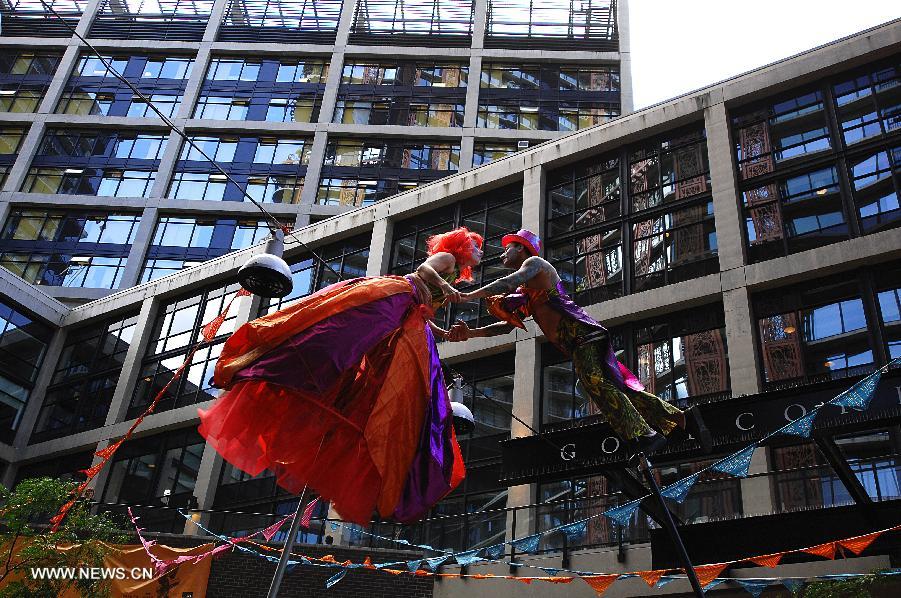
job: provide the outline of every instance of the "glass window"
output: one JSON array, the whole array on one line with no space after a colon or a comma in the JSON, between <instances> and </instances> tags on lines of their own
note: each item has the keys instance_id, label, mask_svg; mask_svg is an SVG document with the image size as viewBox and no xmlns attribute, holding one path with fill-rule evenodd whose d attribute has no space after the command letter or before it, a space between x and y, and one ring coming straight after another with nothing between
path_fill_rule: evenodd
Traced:
<instances>
[{"instance_id":1,"label":"glass window","mask_svg":"<svg viewBox=\"0 0 901 598\"><path fill-rule=\"evenodd\" d=\"M49 85L61 56L53 53L26 51L7 49L0 58L0 112L35 113ZM10 30L10 25L6 24L5 29ZM8 30L6 35L13 35Z\"/></svg>"},{"instance_id":2,"label":"glass window","mask_svg":"<svg viewBox=\"0 0 901 598\"><path fill-rule=\"evenodd\" d=\"M897 129L901 123L898 116L901 111L901 86L899 86L897 67L893 66L871 68L865 73L841 81L833 86L836 113L845 144L849 146L864 140L891 133Z\"/></svg>"},{"instance_id":3,"label":"glass window","mask_svg":"<svg viewBox=\"0 0 901 598\"><path fill-rule=\"evenodd\" d=\"M899 181L901 181L901 147L894 147L854 159L849 165L852 186L851 190L864 233L876 232L897 226L901 220Z\"/></svg>"}]
</instances>

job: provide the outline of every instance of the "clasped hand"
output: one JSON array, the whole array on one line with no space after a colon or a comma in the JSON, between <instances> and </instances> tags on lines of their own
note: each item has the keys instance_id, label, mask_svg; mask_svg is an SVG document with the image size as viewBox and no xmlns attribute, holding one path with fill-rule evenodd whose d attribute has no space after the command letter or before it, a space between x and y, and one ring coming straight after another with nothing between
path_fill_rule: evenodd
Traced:
<instances>
[{"instance_id":1,"label":"clasped hand","mask_svg":"<svg viewBox=\"0 0 901 598\"><path fill-rule=\"evenodd\" d=\"M445 297L454 303L461 303L466 302L472 299L469 293L461 292L448 283L447 285L442 287L442 291Z\"/></svg>"}]
</instances>

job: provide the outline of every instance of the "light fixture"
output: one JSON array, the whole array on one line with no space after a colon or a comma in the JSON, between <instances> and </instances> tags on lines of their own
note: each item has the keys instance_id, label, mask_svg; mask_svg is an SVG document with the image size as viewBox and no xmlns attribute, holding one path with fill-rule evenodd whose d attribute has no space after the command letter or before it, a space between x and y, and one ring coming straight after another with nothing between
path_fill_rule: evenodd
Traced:
<instances>
[{"instance_id":1,"label":"light fixture","mask_svg":"<svg viewBox=\"0 0 901 598\"><path fill-rule=\"evenodd\" d=\"M792 325L788 325L783 328L784 333L788 334L792 334L796 332L796 327Z\"/></svg>"},{"instance_id":2,"label":"light fixture","mask_svg":"<svg viewBox=\"0 0 901 598\"><path fill-rule=\"evenodd\" d=\"M468 434L472 432L475 426L473 414L462 402L463 398L463 377L455 376L450 391L450 402L452 410L454 431L458 436Z\"/></svg>"},{"instance_id":3,"label":"light fixture","mask_svg":"<svg viewBox=\"0 0 901 598\"><path fill-rule=\"evenodd\" d=\"M832 361L826 360L823 365L828 368L830 368L834 365Z\"/></svg>"},{"instance_id":4,"label":"light fixture","mask_svg":"<svg viewBox=\"0 0 901 598\"><path fill-rule=\"evenodd\" d=\"M823 188L816 191L816 194L821 196L826 194L829 191L825 188Z\"/></svg>"},{"instance_id":5,"label":"light fixture","mask_svg":"<svg viewBox=\"0 0 901 598\"><path fill-rule=\"evenodd\" d=\"M264 253L253 256L238 270L238 280L242 288L254 294L268 298L280 298L289 294L293 288L290 267L281 257L284 250L284 232L280 230L274 230L264 249Z\"/></svg>"}]
</instances>

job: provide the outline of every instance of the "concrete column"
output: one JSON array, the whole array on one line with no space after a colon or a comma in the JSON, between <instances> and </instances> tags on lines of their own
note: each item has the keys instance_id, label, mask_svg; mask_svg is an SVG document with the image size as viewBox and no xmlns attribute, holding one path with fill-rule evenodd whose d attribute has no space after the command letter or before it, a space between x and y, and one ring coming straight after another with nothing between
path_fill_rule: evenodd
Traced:
<instances>
[{"instance_id":1,"label":"concrete column","mask_svg":"<svg viewBox=\"0 0 901 598\"><path fill-rule=\"evenodd\" d=\"M204 42L211 42L215 40L229 4L233 1L231 0L217 0L211 12L202 40Z\"/></svg>"},{"instance_id":2,"label":"concrete column","mask_svg":"<svg viewBox=\"0 0 901 598\"><path fill-rule=\"evenodd\" d=\"M464 136L468 129L474 129L477 125L478 108L482 62L482 56L472 55L469 62L469 68L467 82L467 89L465 105L464 122Z\"/></svg>"},{"instance_id":3,"label":"concrete column","mask_svg":"<svg viewBox=\"0 0 901 598\"><path fill-rule=\"evenodd\" d=\"M38 376L32 389L22 415L20 419L13 443L15 448L23 448L27 445L41 408L46 399L47 388L49 387L64 345L68 329L62 328L56 330L47 348Z\"/></svg>"},{"instance_id":4,"label":"concrete column","mask_svg":"<svg viewBox=\"0 0 901 598\"><path fill-rule=\"evenodd\" d=\"M328 136L325 130L320 130L315 133L305 176L304 186L301 195L300 205L311 205L315 203L320 179L320 175L326 150Z\"/></svg>"},{"instance_id":5,"label":"concrete column","mask_svg":"<svg viewBox=\"0 0 901 598\"><path fill-rule=\"evenodd\" d=\"M22 142L15 162L10 169L3 190L12 192L20 189L27 175L28 169L34 156L37 152L41 141L43 138L46 128L43 120L35 120L31 124L25 137Z\"/></svg>"},{"instance_id":6,"label":"concrete column","mask_svg":"<svg viewBox=\"0 0 901 598\"><path fill-rule=\"evenodd\" d=\"M474 6L472 40L471 49L480 49L484 48L484 41L486 34L487 20L487 16L489 0L475 0Z\"/></svg>"},{"instance_id":7,"label":"concrete column","mask_svg":"<svg viewBox=\"0 0 901 598\"><path fill-rule=\"evenodd\" d=\"M516 342L515 355L516 367L514 377L513 402L512 413L535 429L540 427L540 399L541 393L540 354L540 345L534 337ZM515 517L513 511L507 513L507 540L528 535L533 526L534 514L531 510L521 509L516 512ZM533 483L508 488L507 507L529 506L535 502L537 489ZM515 438L533 435L531 431L518 421L511 420L511 437Z\"/></svg>"},{"instance_id":8,"label":"concrete column","mask_svg":"<svg viewBox=\"0 0 901 598\"><path fill-rule=\"evenodd\" d=\"M64 87L70 75L77 66L80 52L80 46L69 46L66 49L59 63L49 86L45 93L38 110L38 113L53 113L63 92Z\"/></svg>"},{"instance_id":9,"label":"concrete column","mask_svg":"<svg viewBox=\"0 0 901 598\"><path fill-rule=\"evenodd\" d=\"M104 0L89 0L89 1L77 26L76 27L76 32L88 38L88 33L94 18L102 6Z\"/></svg>"},{"instance_id":10,"label":"concrete column","mask_svg":"<svg viewBox=\"0 0 901 598\"><path fill-rule=\"evenodd\" d=\"M468 135L464 135L461 140L459 163L459 172L462 172L471 169L473 165L474 145L475 137Z\"/></svg>"},{"instance_id":11,"label":"concrete column","mask_svg":"<svg viewBox=\"0 0 901 598\"><path fill-rule=\"evenodd\" d=\"M172 131L169 135L156 172L154 183L151 189L150 198L162 198L167 197L168 187L180 155L183 140L178 133ZM182 127L181 123L177 126Z\"/></svg>"},{"instance_id":12,"label":"concrete column","mask_svg":"<svg viewBox=\"0 0 901 598\"><path fill-rule=\"evenodd\" d=\"M135 385L140 373L142 363L142 359L151 340L152 328L159 306L159 301L152 297L143 300L138 318L134 336L123 361L123 365L104 426L109 426L119 422L125 421L127 412Z\"/></svg>"},{"instance_id":13,"label":"concrete column","mask_svg":"<svg viewBox=\"0 0 901 598\"><path fill-rule=\"evenodd\" d=\"M727 113L725 104L721 102L705 109L704 113L713 201L720 269L724 271L743 266L745 262L744 236L742 230L743 223L735 174L736 170L733 146L730 139Z\"/></svg>"},{"instance_id":14,"label":"concrete column","mask_svg":"<svg viewBox=\"0 0 901 598\"><path fill-rule=\"evenodd\" d=\"M339 20L333 52L329 64L329 72L326 83L326 88L323 94L318 122L323 124L332 122L337 95L342 76L345 51L348 41L356 7L356 1L345 1L342 6L342 10Z\"/></svg>"},{"instance_id":15,"label":"concrete column","mask_svg":"<svg viewBox=\"0 0 901 598\"><path fill-rule=\"evenodd\" d=\"M775 507L773 499L771 480L770 476L760 476L741 479L742 511L743 516L768 514L772 513ZM760 474L770 471L770 465L768 455L768 449L760 446L753 455L749 469L749 475Z\"/></svg>"},{"instance_id":16,"label":"concrete column","mask_svg":"<svg viewBox=\"0 0 901 598\"><path fill-rule=\"evenodd\" d=\"M619 42L620 68L620 90L621 114L625 115L634 111L634 100L631 70L630 32L628 0L618 0L616 7L616 19Z\"/></svg>"},{"instance_id":17,"label":"concrete column","mask_svg":"<svg viewBox=\"0 0 901 598\"><path fill-rule=\"evenodd\" d=\"M0 485L12 490L12 486L18 471L19 467L17 463L10 462L7 466L3 473L2 477L0 477Z\"/></svg>"},{"instance_id":18,"label":"concrete column","mask_svg":"<svg viewBox=\"0 0 901 598\"><path fill-rule=\"evenodd\" d=\"M545 239L545 224L546 186L547 170L540 164L524 170L523 193L522 227L538 234L540 238Z\"/></svg>"},{"instance_id":19,"label":"concrete column","mask_svg":"<svg viewBox=\"0 0 901 598\"><path fill-rule=\"evenodd\" d=\"M746 286L723 290L723 304L725 316L725 328L728 351L731 391L734 396L759 393L761 389L759 371L759 359L754 340L755 323L753 319L749 292Z\"/></svg>"},{"instance_id":20,"label":"concrete column","mask_svg":"<svg viewBox=\"0 0 901 598\"><path fill-rule=\"evenodd\" d=\"M199 463L197 478L193 494L198 500L198 508L203 509L208 509L212 507L219 479L224 461L210 444L205 444L200 464ZM191 522L186 520L183 532L186 535L205 535L202 530ZM208 528L210 514L204 513L199 516L198 522Z\"/></svg>"},{"instance_id":21,"label":"concrete column","mask_svg":"<svg viewBox=\"0 0 901 598\"><path fill-rule=\"evenodd\" d=\"M391 241L393 226L393 221L387 217L373 221L373 227L370 248L370 252L367 264L367 276L377 276L387 273L390 258L391 248Z\"/></svg>"},{"instance_id":22,"label":"concrete column","mask_svg":"<svg viewBox=\"0 0 901 598\"><path fill-rule=\"evenodd\" d=\"M209 45L205 44L198 51L193 64L190 76L189 76L183 96L182 102L176 115L177 118L184 119L192 118L193 110L201 91L204 82L211 58L211 51Z\"/></svg>"},{"instance_id":23,"label":"concrete column","mask_svg":"<svg viewBox=\"0 0 901 598\"><path fill-rule=\"evenodd\" d=\"M119 285L119 289L126 289L137 285L143 268L145 257L152 241L158 218L158 208L145 208L129 253L123 275Z\"/></svg>"}]
</instances>

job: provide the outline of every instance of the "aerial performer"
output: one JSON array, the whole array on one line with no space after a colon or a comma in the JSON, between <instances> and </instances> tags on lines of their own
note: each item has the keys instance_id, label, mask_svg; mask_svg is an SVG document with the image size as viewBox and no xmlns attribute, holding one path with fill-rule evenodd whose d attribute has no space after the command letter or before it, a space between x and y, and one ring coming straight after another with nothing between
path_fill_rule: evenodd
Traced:
<instances>
[{"instance_id":1,"label":"aerial performer","mask_svg":"<svg viewBox=\"0 0 901 598\"><path fill-rule=\"evenodd\" d=\"M267 469L275 474L278 485L295 494L308 486L333 505L343 519L367 524L376 513L405 523L417 520L463 480L465 470L454 432L451 409L434 338L449 334L431 321L436 309L460 295L453 284L472 280L472 269L482 258L482 237L462 227L427 239L428 257L411 275L355 278L328 286L279 311L244 324L226 341L215 369L214 385L226 390L208 411L200 410L200 432L225 460L253 477Z\"/></svg>"},{"instance_id":2,"label":"aerial performer","mask_svg":"<svg viewBox=\"0 0 901 598\"><path fill-rule=\"evenodd\" d=\"M677 429L682 429L697 439L706 453L711 452L711 436L695 406L684 411L648 392L634 374L616 359L606 329L591 317L569 297L554 266L539 256L541 246L539 237L531 231L524 229L502 237L502 266L516 271L472 292L462 293L453 300L466 301L485 298L490 313L503 321L470 330L465 322L459 321L452 326L449 336L450 341L463 341L473 337L489 337L510 332L516 327L524 329L523 318L532 316L548 340L572 360L576 374L583 388L617 434L633 454L642 453L649 456L667 445L667 436Z\"/></svg>"}]
</instances>

